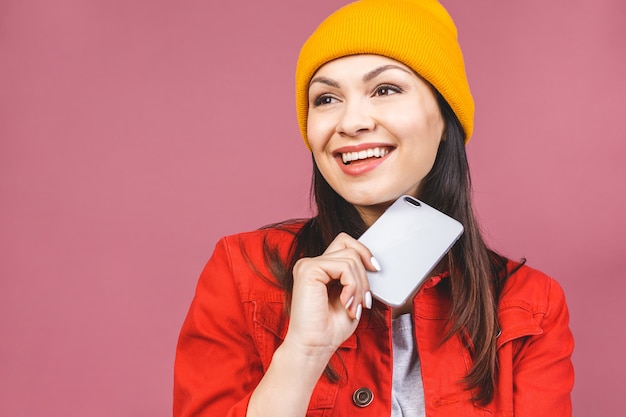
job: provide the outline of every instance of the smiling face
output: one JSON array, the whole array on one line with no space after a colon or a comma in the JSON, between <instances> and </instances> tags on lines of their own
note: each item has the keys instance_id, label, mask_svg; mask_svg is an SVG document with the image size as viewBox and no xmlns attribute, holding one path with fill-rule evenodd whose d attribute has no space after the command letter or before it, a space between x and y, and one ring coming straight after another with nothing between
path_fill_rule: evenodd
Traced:
<instances>
[{"instance_id":1,"label":"smiling face","mask_svg":"<svg viewBox=\"0 0 626 417\"><path fill-rule=\"evenodd\" d=\"M333 189L360 212L366 224L371 224L397 198L403 194L409 194L419 198L420 183L433 166L444 129L444 123L435 97L429 85L406 66L392 59L376 55L355 55L337 59L327 63L316 72L310 82L307 127L307 137L316 163L322 175Z\"/></svg>"}]
</instances>

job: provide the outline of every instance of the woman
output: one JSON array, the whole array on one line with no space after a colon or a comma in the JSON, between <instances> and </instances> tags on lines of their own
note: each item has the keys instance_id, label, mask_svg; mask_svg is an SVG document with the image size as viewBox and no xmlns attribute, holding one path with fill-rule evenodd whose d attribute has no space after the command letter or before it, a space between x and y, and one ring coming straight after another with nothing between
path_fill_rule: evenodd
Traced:
<instances>
[{"instance_id":1,"label":"woman","mask_svg":"<svg viewBox=\"0 0 626 417\"><path fill-rule=\"evenodd\" d=\"M571 416L570 392L574 381L571 360L573 344L563 292L555 281L530 267L506 259L485 247L472 211L469 174L464 146L472 134L474 109L453 20L436 0L362 0L342 8L322 23L303 46L296 71L296 96L299 126L313 157L314 195L318 211L313 219L285 223L222 239L202 274L195 297L181 333L176 357L174 411L175 416L388 416L468 416L472 415ZM366 272L380 268L372 253L356 239L402 194L413 195L463 223L466 232L405 305L393 308L371 298Z\"/></svg>"}]
</instances>

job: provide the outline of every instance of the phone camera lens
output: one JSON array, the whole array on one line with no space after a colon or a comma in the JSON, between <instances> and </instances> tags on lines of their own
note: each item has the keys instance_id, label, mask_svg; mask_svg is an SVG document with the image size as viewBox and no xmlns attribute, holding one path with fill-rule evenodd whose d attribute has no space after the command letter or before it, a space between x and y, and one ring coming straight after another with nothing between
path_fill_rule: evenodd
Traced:
<instances>
[{"instance_id":1,"label":"phone camera lens","mask_svg":"<svg viewBox=\"0 0 626 417\"><path fill-rule=\"evenodd\" d=\"M407 203L411 204L417 207L420 207L421 205L419 201L409 196L405 196L404 199Z\"/></svg>"}]
</instances>

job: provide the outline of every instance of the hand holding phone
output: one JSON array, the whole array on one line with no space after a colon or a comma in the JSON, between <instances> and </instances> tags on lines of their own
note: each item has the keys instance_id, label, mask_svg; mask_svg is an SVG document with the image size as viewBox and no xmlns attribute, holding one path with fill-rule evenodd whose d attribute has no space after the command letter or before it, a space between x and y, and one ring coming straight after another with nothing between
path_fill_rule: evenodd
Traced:
<instances>
[{"instance_id":1,"label":"hand holding phone","mask_svg":"<svg viewBox=\"0 0 626 417\"><path fill-rule=\"evenodd\" d=\"M463 233L463 227L461 223L428 205L408 195L403 195L394 202L381 216L358 240L368 248L379 263L382 271L367 273L372 294L381 301L393 307L401 306L423 281Z\"/></svg>"}]
</instances>

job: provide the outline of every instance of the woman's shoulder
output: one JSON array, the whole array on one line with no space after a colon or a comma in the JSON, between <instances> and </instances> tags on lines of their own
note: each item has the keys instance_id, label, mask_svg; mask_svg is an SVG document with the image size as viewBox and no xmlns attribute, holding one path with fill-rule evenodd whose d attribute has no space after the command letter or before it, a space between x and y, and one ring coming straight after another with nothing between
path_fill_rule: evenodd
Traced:
<instances>
[{"instance_id":1,"label":"woman's shoulder","mask_svg":"<svg viewBox=\"0 0 626 417\"><path fill-rule=\"evenodd\" d=\"M230 235L222 237L217 243L211 258L221 259L223 264L227 264L229 269L239 278L253 275L272 276L271 272L268 268L268 264L273 260L285 261L288 255L295 238L305 221L301 220L292 220L266 226L259 229Z\"/></svg>"},{"instance_id":2,"label":"woman's shoulder","mask_svg":"<svg viewBox=\"0 0 626 417\"><path fill-rule=\"evenodd\" d=\"M500 295L499 308L518 307L526 309L530 312L535 313L546 313L552 306L564 304L564 294L562 288L554 278L547 274L524 263L522 264L510 261L508 268L513 273L507 278Z\"/></svg>"},{"instance_id":3,"label":"woman's shoulder","mask_svg":"<svg viewBox=\"0 0 626 417\"><path fill-rule=\"evenodd\" d=\"M286 259L295 237L304 223L303 221L289 221L271 225L255 230L230 235L222 237L216 244L212 254L202 272L199 280L198 289L204 294L224 294L224 288L229 286L239 293L239 299L243 301L250 300L256 297L266 298L271 297L278 298L282 297L282 292L274 274L271 263L276 260L282 261Z\"/></svg>"},{"instance_id":4,"label":"woman's shoulder","mask_svg":"<svg viewBox=\"0 0 626 417\"><path fill-rule=\"evenodd\" d=\"M296 219L268 225L255 230L242 232L222 237L219 241L217 245L224 245L228 248L230 252L244 252L250 256L256 257L265 253L264 248L269 247L276 249L281 253L289 249L295 237L306 221L307 220Z\"/></svg>"}]
</instances>

